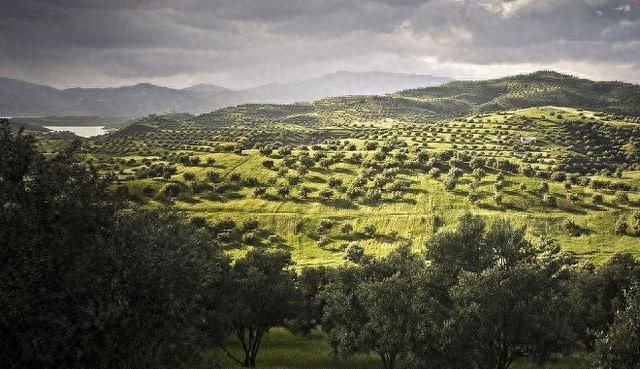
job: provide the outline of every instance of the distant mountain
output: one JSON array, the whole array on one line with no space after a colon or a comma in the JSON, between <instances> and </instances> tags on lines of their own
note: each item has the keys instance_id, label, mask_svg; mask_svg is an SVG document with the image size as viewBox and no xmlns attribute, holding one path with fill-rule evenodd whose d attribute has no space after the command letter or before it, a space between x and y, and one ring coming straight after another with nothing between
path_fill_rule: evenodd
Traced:
<instances>
[{"instance_id":1,"label":"distant mountain","mask_svg":"<svg viewBox=\"0 0 640 369\"><path fill-rule=\"evenodd\" d=\"M233 90L227 88L215 85L205 84L198 84L193 86L182 89L183 91L202 92L228 92Z\"/></svg>"},{"instance_id":2,"label":"distant mountain","mask_svg":"<svg viewBox=\"0 0 640 369\"><path fill-rule=\"evenodd\" d=\"M439 86L407 90L380 96L349 96L325 98L308 104L290 104L286 105L266 104L246 104L217 110L191 119L202 126L224 126L230 123L261 125L275 122L311 126L319 122L318 117L337 117L341 120L361 122L385 118L421 123L448 118L465 116L487 112L498 112L532 107L557 106L592 110L635 117L640 116L640 85L621 82L598 82L553 72L542 71L530 74L480 81L452 81Z\"/></svg>"},{"instance_id":3,"label":"distant mountain","mask_svg":"<svg viewBox=\"0 0 640 369\"><path fill-rule=\"evenodd\" d=\"M50 87L8 78L0 78L0 115L28 115L41 114L48 111L55 111L61 108L66 109L68 102L64 94L60 90Z\"/></svg>"},{"instance_id":4,"label":"distant mountain","mask_svg":"<svg viewBox=\"0 0 640 369\"><path fill-rule=\"evenodd\" d=\"M436 86L448 82L449 78L409 74L378 72L346 72L342 71L307 80L301 82L282 84L270 84L243 91L248 98L260 102L284 102L311 101L327 97L351 95L382 95L397 91L411 88Z\"/></svg>"},{"instance_id":5,"label":"distant mountain","mask_svg":"<svg viewBox=\"0 0 640 369\"><path fill-rule=\"evenodd\" d=\"M244 90L232 90L219 86L200 84L183 89L174 89L146 83L113 88L83 88L57 89L50 87L7 78L0 78L0 115L89 115L112 116L141 116L153 113L159 114L173 111L195 113L208 112L219 108L246 103L284 103L300 101L309 101L331 96L384 94L409 88L434 86L449 81L445 78L417 75L376 72L361 73L347 72L339 72L296 83L272 84Z\"/></svg>"}]
</instances>

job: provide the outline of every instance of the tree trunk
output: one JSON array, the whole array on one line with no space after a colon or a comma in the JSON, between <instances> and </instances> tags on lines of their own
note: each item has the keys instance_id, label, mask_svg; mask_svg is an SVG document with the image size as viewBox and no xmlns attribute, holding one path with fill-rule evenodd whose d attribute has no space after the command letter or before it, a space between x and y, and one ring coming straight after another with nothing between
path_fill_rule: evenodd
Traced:
<instances>
[{"instance_id":1,"label":"tree trunk","mask_svg":"<svg viewBox=\"0 0 640 369\"><path fill-rule=\"evenodd\" d=\"M397 355L396 354L388 353L382 353L378 352L378 353L381 358L383 366L384 369L394 369L395 367L396 359Z\"/></svg>"}]
</instances>

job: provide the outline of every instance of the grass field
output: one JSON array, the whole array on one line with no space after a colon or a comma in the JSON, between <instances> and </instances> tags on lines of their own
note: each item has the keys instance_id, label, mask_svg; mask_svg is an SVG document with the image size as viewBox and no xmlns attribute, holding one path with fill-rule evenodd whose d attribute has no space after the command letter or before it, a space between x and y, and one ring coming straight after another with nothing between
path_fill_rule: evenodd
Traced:
<instances>
[{"instance_id":1,"label":"grass field","mask_svg":"<svg viewBox=\"0 0 640 369\"><path fill-rule=\"evenodd\" d=\"M502 189L495 189L499 170L487 165L485 175L475 184L471 169L466 167L453 190L445 191L446 172L451 166L445 161L439 164L443 174L434 179L427 170L399 164L398 154L405 154L404 162L410 162L421 149L433 156L448 150L462 155L531 166L533 170L552 172L562 168L607 166L607 155L615 160L637 160L638 151L633 144L640 138L634 135L640 125L620 117L612 117L597 112L558 107L531 108L418 124L387 118L364 121L354 120L336 110L311 125L299 125L317 114L294 106L292 115L269 116L260 123L247 123L248 115L254 118L263 110L249 111L230 119L226 124L206 122L203 116L193 121L154 121L130 135L114 135L87 141L85 147L87 158L99 163L103 171L117 173L117 183L127 186L129 193L148 206L161 206L153 194L161 193L168 183L181 183L188 187L196 183L206 183L209 172L217 172L219 179L203 191L183 194L172 199L176 208L190 217L203 217L211 224L229 217L239 225L248 219L257 219L260 226L251 242L224 240L229 254L237 257L256 245L290 248L298 267L342 264L344 246L351 241L357 241L372 255L384 255L397 244L409 242L417 252L436 230L449 226L462 212L469 211L494 219L506 217L519 225L526 226L531 237L550 236L559 240L563 248L598 263L617 251L640 255L637 237L615 233L616 221L640 209L640 170L625 170L619 178L598 171L576 174L573 183L525 175L510 171L503 171ZM369 175L361 163L348 161L350 157L361 155L366 162L378 151L366 148L368 142L377 146L394 145L385 162L397 166L390 180L406 183L397 191L390 189L391 183L382 188L381 198L374 201L347 199L347 189L358 177L368 180L363 189L371 188L375 173ZM305 153L313 156L320 153L334 161L329 165L314 164L302 175L296 172L297 163L287 165L285 161ZM174 165L176 172L170 176L142 178L136 174L154 164ZM291 153L283 155L277 151L262 154L256 149L231 150L249 142L255 145L291 146ZM580 181L585 178L627 186L622 190L596 188ZM549 183L548 193L557 200L556 206L546 206L538 190L542 183ZM181 163L168 154L199 158L198 164ZM266 194L255 195L255 185L242 184L249 177L265 188ZM579 237L566 230L566 220L572 220L579 230ZM41 147L51 149L60 148L60 142L44 139ZM278 197L277 189L289 185L290 191L286 198ZM364 227L375 225L375 236L364 236ZM535 137L535 144L521 144L520 137ZM317 227L328 220L334 225L320 232ZM602 203L592 204L593 194L602 196ZM303 186L311 191L307 198L299 194ZM347 223L354 229L344 234L340 229ZM267 158L273 162L272 170L262 164ZM340 185L330 188L330 179L341 181ZM331 189L330 197L322 198L321 191ZM473 203L468 199L471 192L478 199ZM500 204L493 197L498 191L501 197ZM628 200L617 201L623 192ZM185 172L193 177L186 181Z\"/></svg>"},{"instance_id":2,"label":"grass field","mask_svg":"<svg viewBox=\"0 0 640 369\"><path fill-rule=\"evenodd\" d=\"M315 369L374 369L381 368L380 360L374 354L370 355L359 354L345 359L340 359L331 353L328 345L321 332L315 331L306 337L295 336L283 329L273 329L264 339L261 351L257 359L257 367L265 369L292 369L296 368ZM567 357L557 357L541 367L536 364L524 359L514 363L513 369L531 369L535 368L550 369L573 369L590 368L590 360L585 354L577 353ZM222 350L213 350L206 353L206 357L216 357L220 362L222 368L240 368L241 366L229 359ZM228 343L228 349L239 355L240 348L235 341L231 340Z\"/></svg>"}]
</instances>

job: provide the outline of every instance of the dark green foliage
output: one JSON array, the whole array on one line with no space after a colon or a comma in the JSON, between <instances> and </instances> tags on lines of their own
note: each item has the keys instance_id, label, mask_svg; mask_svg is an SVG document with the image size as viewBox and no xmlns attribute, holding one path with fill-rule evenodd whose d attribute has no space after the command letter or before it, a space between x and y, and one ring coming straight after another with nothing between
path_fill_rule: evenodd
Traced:
<instances>
[{"instance_id":1,"label":"dark green foliage","mask_svg":"<svg viewBox=\"0 0 640 369\"><path fill-rule=\"evenodd\" d=\"M228 309L230 317L230 327L233 334L240 342L244 352L244 358L237 358L228 351L226 352L233 360L246 367L255 367L261 342L265 334L274 326L283 326L287 320L295 318L298 293L295 287L295 274L289 270L292 264L291 255L283 251L269 251L262 249L254 249L243 258L237 261L231 271L230 283L228 292L229 302Z\"/></svg>"},{"instance_id":2,"label":"dark green foliage","mask_svg":"<svg viewBox=\"0 0 640 369\"><path fill-rule=\"evenodd\" d=\"M327 333L331 349L336 353L345 357L357 352L374 352L380 357L385 369L393 369L401 356L407 356L418 339L425 332L420 329L426 327L421 322L432 318L428 305L419 292L420 281L419 274L424 270L421 258L413 253L407 248L400 248L384 258L373 260L361 267L341 268L327 286L323 295L325 306L322 327Z\"/></svg>"},{"instance_id":3,"label":"dark green foliage","mask_svg":"<svg viewBox=\"0 0 640 369\"><path fill-rule=\"evenodd\" d=\"M0 221L0 362L4 368L118 368L139 367L174 368L194 358L202 346L221 339L223 332L218 312L220 284L224 277L228 262L204 230L184 223L176 214L138 209L116 211L116 206L105 189L105 184L90 167L80 164L75 155L76 145L47 161L35 153L29 138L13 133L4 126L0 136L1 151L0 183L3 187Z\"/></svg>"},{"instance_id":4,"label":"dark green foliage","mask_svg":"<svg viewBox=\"0 0 640 369\"><path fill-rule=\"evenodd\" d=\"M640 291L638 285L628 290L626 298L627 302L625 307L617 312L614 320L607 333L598 341L597 351L602 369L636 369L640 368Z\"/></svg>"},{"instance_id":5,"label":"dark green foliage","mask_svg":"<svg viewBox=\"0 0 640 369\"><path fill-rule=\"evenodd\" d=\"M634 284L640 283L640 263L628 254L615 254L603 265L596 267L589 264L577 270L574 279L575 302L572 304L577 311L576 330L579 334L579 338L587 348L592 349L597 336L601 332L606 332L608 325L613 322L617 312L625 308L627 297L623 291L629 290Z\"/></svg>"},{"instance_id":6,"label":"dark green foliage","mask_svg":"<svg viewBox=\"0 0 640 369\"><path fill-rule=\"evenodd\" d=\"M486 231L484 221L479 217L467 214L461 217L458 227L452 231L438 232L427 245L426 255L440 279L443 287L450 289L449 298L453 306L451 320L446 329L446 339L454 343L455 352L445 353L449 360L461 367L502 369L509 368L516 359L524 356L543 361L552 353L561 351L569 347L573 338L573 330L570 324L571 311L565 308L569 302L565 298L567 291L563 279L563 269L565 262L557 244L545 242L535 246L524 238L525 230L513 228L507 221L497 221Z\"/></svg>"}]
</instances>

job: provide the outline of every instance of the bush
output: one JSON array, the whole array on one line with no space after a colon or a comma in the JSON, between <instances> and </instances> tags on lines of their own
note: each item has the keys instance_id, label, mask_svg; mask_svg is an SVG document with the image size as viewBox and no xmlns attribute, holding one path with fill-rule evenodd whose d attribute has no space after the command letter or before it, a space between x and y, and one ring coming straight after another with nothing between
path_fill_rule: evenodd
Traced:
<instances>
[{"instance_id":1,"label":"bush","mask_svg":"<svg viewBox=\"0 0 640 369\"><path fill-rule=\"evenodd\" d=\"M254 196L259 197L263 196L266 192L266 188L264 187L256 187L254 190Z\"/></svg>"},{"instance_id":2,"label":"bush","mask_svg":"<svg viewBox=\"0 0 640 369\"><path fill-rule=\"evenodd\" d=\"M567 195L567 199L574 204L578 204L580 202L581 198L578 194L574 193L568 193Z\"/></svg>"},{"instance_id":3,"label":"bush","mask_svg":"<svg viewBox=\"0 0 640 369\"><path fill-rule=\"evenodd\" d=\"M252 218L245 220L243 224L243 230L248 231L254 230L258 228L259 226L259 221L253 218Z\"/></svg>"},{"instance_id":4,"label":"bush","mask_svg":"<svg viewBox=\"0 0 640 369\"><path fill-rule=\"evenodd\" d=\"M628 233L627 232L629 228L628 224L624 218L620 218L616 221L615 228L615 233L620 235L624 235Z\"/></svg>"},{"instance_id":5,"label":"bush","mask_svg":"<svg viewBox=\"0 0 640 369\"><path fill-rule=\"evenodd\" d=\"M576 224L574 220L570 219L566 219L562 224L562 228L566 231L572 236L576 237L581 235L581 228Z\"/></svg>"},{"instance_id":6,"label":"bush","mask_svg":"<svg viewBox=\"0 0 640 369\"><path fill-rule=\"evenodd\" d=\"M595 205L599 205L603 203L603 196L600 194L593 194L591 198L591 203Z\"/></svg>"},{"instance_id":7,"label":"bush","mask_svg":"<svg viewBox=\"0 0 640 369\"><path fill-rule=\"evenodd\" d=\"M362 246L356 242L350 242L347 246L345 250L345 254L344 259L354 263L358 263L362 261L362 260L365 255L364 250Z\"/></svg>"},{"instance_id":8,"label":"bush","mask_svg":"<svg viewBox=\"0 0 640 369\"><path fill-rule=\"evenodd\" d=\"M457 180L456 177L450 176L449 176L445 179L444 184L444 189L449 192L453 191L455 188L457 184Z\"/></svg>"},{"instance_id":9,"label":"bush","mask_svg":"<svg viewBox=\"0 0 640 369\"><path fill-rule=\"evenodd\" d=\"M341 229L341 233L344 235L348 235L353 231L353 227L350 223L346 223L342 225Z\"/></svg>"},{"instance_id":10,"label":"bush","mask_svg":"<svg viewBox=\"0 0 640 369\"><path fill-rule=\"evenodd\" d=\"M274 168L274 161L270 159L266 159L262 161L262 164L265 168L272 169Z\"/></svg>"},{"instance_id":11,"label":"bush","mask_svg":"<svg viewBox=\"0 0 640 369\"><path fill-rule=\"evenodd\" d=\"M247 232L242 235L242 241L243 243L248 245L252 245L257 241L257 237L254 232Z\"/></svg>"},{"instance_id":12,"label":"bush","mask_svg":"<svg viewBox=\"0 0 640 369\"><path fill-rule=\"evenodd\" d=\"M183 174L183 178L187 181L194 181L196 178L195 174L192 172L184 172Z\"/></svg>"},{"instance_id":13,"label":"bush","mask_svg":"<svg viewBox=\"0 0 640 369\"><path fill-rule=\"evenodd\" d=\"M377 228L374 226L376 225L368 225L364 227L363 232L364 235L369 238L373 238L376 236Z\"/></svg>"},{"instance_id":14,"label":"bush","mask_svg":"<svg viewBox=\"0 0 640 369\"><path fill-rule=\"evenodd\" d=\"M318 241L318 245L322 247L329 245L332 241L328 237L322 236L324 237L320 237L320 239Z\"/></svg>"},{"instance_id":15,"label":"bush","mask_svg":"<svg viewBox=\"0 0 640 369\"><path fill-rule=\"evenodd\" d=\"M548 207L556 207L557 205L557 201L555 197L549 193L545 193L542 200L543 204Z\"/></svg>"}]
</instances>

